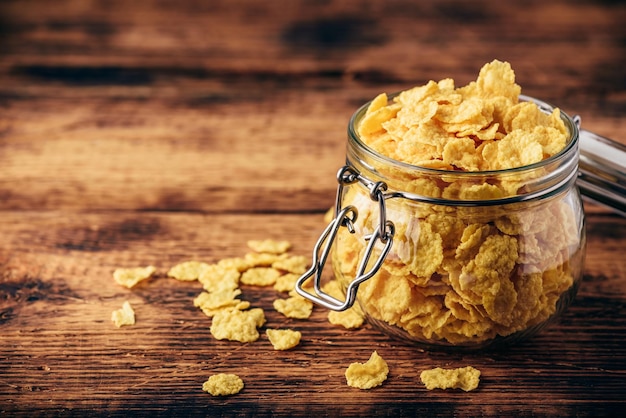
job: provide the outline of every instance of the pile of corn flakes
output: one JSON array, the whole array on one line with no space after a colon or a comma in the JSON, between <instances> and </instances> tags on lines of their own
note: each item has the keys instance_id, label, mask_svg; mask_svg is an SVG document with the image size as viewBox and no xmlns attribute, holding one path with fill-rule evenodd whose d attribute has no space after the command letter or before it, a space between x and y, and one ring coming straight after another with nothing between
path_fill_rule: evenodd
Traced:
<instances>
[{"instance_id":1,"label":"pile of corn flakes","mask_svg":"<svg viewBox=\"0 0 626 418\"><path fill-rule=\"evenodd\" d=\"M461 345L474 344L540 326L556 311L559 298L573 286L578 262L570 263L574 257L581 257L578 221L570 203L562 198L512 204L471 207L430 204L406 199L387 199L387 220L393 221L396 230L392 249L378 274L362 284L357 295L360 304L374 322L388 326L416 341ZM542 161L563 149L568 136L558 110L546 115L533 103L519 101L520 88L508 63L495 61L483 67L476 81L455 90L453 80L446 79L402 92L390 104L383 93L372 101L358 128L361 140L379 153L396 160L428 168L437 168L436 176L415 176L382 163L374 169L399 182L405 190L422 196L466 200L488 200L524 193L527 179L516 175L499 177L499 181L488 181L481 177L456 177L457 173L507 169ZM365 239L378 225L378 207L364 187L349 187L343 199L358 209L359 217L354 235L342 228L333 255L336 274L345 282L354 277L365 246ZM536 171L531 177L542 175Z\"/></svg>"},{"instance_id":2,"label":"pile of corn flakes","mask_svg":"<svg viewBox=\"0 0 626 418\"><path fill-rule=\"evenodd\" d=\"M395 160L423 167L451 170L472 171L484 171L508 169L529 165L541 161L563 149L566 143L568 133L557 108L550 114L546 114L533 103L519 101L521 87L515 83L515 75L509 63L496 60L483 66L476 81L456 89L453 79L444 79L438 82L431 81L424 85L401 92L390 105L386 93L379 94L371 103L358 128L359 137L370 147L379 153Z\"/></svg>"},{"instance_id":3,"label":"pile of corn flakes","mask_svg":"<svg viewBox=\"0 0 626 418\"><path fill-rule=\"evenodd\" d=\"M241 257L226 258L211 264L194 260L178 263L167 271L167 276L177 280L190 282L198 281L204 290L194 298L193 304L212 320L210 331L215 339L250 343L260 339L259 328L266 324L264 309L251 307L251 303L239 298L242 294L240 285L274 288L276 292L288 294L286 298L278 297L273 304L276 310L288 318L307 319L312 313L313 303L294 292L296 280L307 270L307 257L287 254L291 246L288 241L268 240L250 240L247 244L252 251ZM237 375L221 373L212 376L203 384L203 390L215 396L225 396L238 393L243 387L243 381ZM115 270L113 276L117 284L130 288L155 275L156 269L153 265L148 267L120 268ZM274 350L289 350L299 345L302 337L301 332L296 330L266 328L266 335ZM364 321L363 314L357 306L344 312L328 312L329 322L351 329L360 327ZM134 311L128 302L124 302L123 307L113 312L111 318L116 327L135 324ZM341 289L337 281L329 281L323 288L329 293L341 298Z\"/></svg>"}]
</instances>

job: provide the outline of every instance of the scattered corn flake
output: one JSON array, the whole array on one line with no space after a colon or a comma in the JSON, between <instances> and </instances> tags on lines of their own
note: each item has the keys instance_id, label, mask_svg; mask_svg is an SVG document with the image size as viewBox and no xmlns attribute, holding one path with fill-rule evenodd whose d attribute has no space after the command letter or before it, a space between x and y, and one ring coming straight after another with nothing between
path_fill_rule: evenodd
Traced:
<instances>
[{"instance_id":1,"label":"scattered corn flake","mask_svg":"<svg viewBox=\"0 0 626 418\"><path fill-rule=\"evenodd\" d=\"M275 284L278 278L282 274L277 270L270 267L255 267L246 271L241 275L240 282L242 284L256 286L271 286Z\"/></svg>"},{"instance_id":2,"label":"scattered corn flake","mask_svg":"<svg viewBox=\"0 0 626 418\"><path fill-rule=\"evenodd\" d=\"M210 318L214 317L218 312L226 310L236 310L243 311L249 309L251 305L249 301L235 299L229 304L220 307L214 308L205 307L201 306L200 308L205 315Z\"/></svg>"},{"instance_id":3,"label":"scattered corn flake","mask_svg":"<svg viewBox=\"0 0 626 418\"><path fill-rule=\"evenodd\" d=\"M276 261L270 266L276 269L284 271L289 273L302 274L307 271L307 258L303 256L290 256L290 257Z\"/></svg>"},{"instance_id":4,"label":"scattered corn flake","mask_svg":"<svg viewBox=\"0 0 626 418\"><path fill-rule=\"evenodd\" d=\"M210 310L229 306L233 306L241 302L235 298L241 294L241 290L237 289L227 289L216 292L201 292L194 300L194 306L203 309L208 309Z\"/></svg>"},{"instance_id":5,"label":"scattered corn flake","mask_svg":"<svg viewBox=\"0 0 626 418\"><path fill-rule=\"evenodd\" d=\"M428 370L422 371L420 375L421 380L428 390L439 389L461 389L465 391L470 391L475 389L479 386L480 371L470 366L461 368L451 369L436 368Z\"/></svg>"},{"instance_id":6,"label":"scattered corn flake","mask_svg":"<svg viewBox=\"0 0 626 418\"><path fill-rule=\"evenodd\" d=\"M287 329L267 329L266 332L268 338L275 350L288 350L296 346L300 343L301 337L301 332L299 331Z\"/></svg>"},{"instance_id":7,"label":"scattered corn flake","mask_svg":"<svg viewBox=\"0 0 626 418\"><path fill-rule=\"evenodd\" d=\"M202 272L206 268L210 266L206 263L197 261L187 261L178 264L174 266L168 271L167 275L178 280L185 281L193 281L198 279Z\"/></svg>"},{"instance_id":8,"label":"scattered corn flake","mask_svg":"<svg viewBox=\"0 0 626 418\"><path fill-rule=\"evenodd\" d=\"M349 308L343 311L329 311L327 317L330 323L334 325L340 325L347 329L357 329L364 323L365 317L359 305L355 303ZM322 286L322 290L328 295L341 301L345 299L345 294L339 280L334 279L327 282Z\"/></svg>"},{"instance_id":9,"label":"scattered corn flake","mask_svg":"<svg viewBox=\"0 0 626 418\"><path fill-rule=\"evenodd\" d=\"M119 284L128 288L131 288L141 281L147 279L153 275L156 270L155 266L149 266L145 267L125 268L120 268L116 269L113 273L114 280Z\"/></svg>"},{"instance_id":10,"label":"scattered corn flake","mask_svg":"<svg viewBox=\"0 0 626 418\"><path fill-rule=\"evenodd\" d=\"M251 266L246 260L245 258L241 257L232 257L219 260L217 263L218 266L227 269L234 269L240 272L242 272L250 268Z\"/></svg>"},{"instance_id":11,"label":"scattered corn flake","mask_svg":"<svg viewBox=\"0 0 626 418\"><path fill-rule=\"evenodd\" d=\"M262 326L265 322L265 316L262 308L254 308L246 311L234 309L224 309L217 311L213 317L210 331L214 338L221 340L239 341L243 343L256 341L259 337L258 328Z\"/></svg>"},{"instance_id":12,"label":"scattered corn flake","mask_svg":"<svg viewBox=\"0 0 626 418\"><path fill-rule=\"evenodd\" d=\"M199 275L198 280L206 291L213 292L225 289L235 289L239 286L239 282L241 274L239 270L232 266L227 267L219 264L212 264L205 267Z\"/></svg>"},{"instance_id":13,"label":"scattered corn flake","mask_svg":"<svg viewBox=\"0 0 626 418\"><path fill-rule=\"evenodd\" d=\"M288 318L303 319L309 318L313 309L313 302L298 295L294 295L286 299L277 299L272 303L275 310L281 313Z\"/></svg>"},{"instance_id":14,"label":"scattered corn flake","mask_svg":"<svg viewBox=\"0 0 626 418\"><path fill-rule=\"evenodd\" d=\"M202 390L209 393L214 396L225 396L237 394L244 388L244 384L241 378L235 374L220 373L211 376L203 384Z\"/></svg>"},{"instance_id":15,"label":"scattered corn flake","mask_svg":"<svg viewBox=\"0 0 626 418\"><path fill-rule=\"evenodd\" d=\"M129 302L125 301L122 306L122 308L114 311L112 313L111 319L117 328L127 325L135 325L135 313Z\"/></svg>"},{"instance_id":16,"label":"scattered corn flake","mask_svg":"<svg viewBox=\"0 0 626 418\"><path fill-rule=\"evenodd\" d=\"M389 370L386 362L375 350L366 363L353 363L346 369L345 374L346 379L349 386L361 389L370 389L381 385L387 378Z\"/></svg>"},{"instance_id":17,"label":"scattered corn flake","mask_svg":"<svg viewBox=\"0 0 626 418\"><path fill-rule=\"evenodd\" d=\"M244 260L249 264L249 268L260 267L270 267L274 263L280 260L287 258L289 256L285 253L281 254L265 253L261 253L251 252L253 253L248 253L244 256Z\"/></svg>"},{"instance_id":18,"label":"scattered corn flake","mask_svg":"<svg viewBox=\"0 0 626 418\"><path fill-rule=\"evenodd\" d=\"M281 240L283 241L278 241L270 239L264 240L249 240L247 244L249 248L258 253L282 254L286 252L290 249L291 245L289 241Z\"/></svg>"},{"instance_id":19,"label":"scattered corn flake","mask_svg":"<svg viewBox=\"0 0 626 418\"><path fill-rule=\"evenodd\" d=\"M281 292L289 292L294 290L296 282L300 278L299 274L288 273L282 275L277 278L274 287L275 290Z\"/></svg>"},{"instance_id":20,"label":"scattered corn flake","mask_svg":"<svg viewBox=\"0 0 626 418\"><path fill-rule=\"evenodd\" d=\"M338 325L342 326L347 329L356 329L362 326L364 322L365 317L362 311L358 305L354 305L348 309L344 311L328 311L328 319L330 323L334 325Z\"/></svg>"}]
</instances>

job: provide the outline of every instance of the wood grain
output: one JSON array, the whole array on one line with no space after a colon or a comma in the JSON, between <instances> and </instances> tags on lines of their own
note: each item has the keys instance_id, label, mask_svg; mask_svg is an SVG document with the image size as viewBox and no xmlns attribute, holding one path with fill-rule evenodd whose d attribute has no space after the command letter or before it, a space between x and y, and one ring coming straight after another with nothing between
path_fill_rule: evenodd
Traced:
<instances>
[{"instance_id":1,"label":"wood grain","mask_svg":"<svg viewBox=\"0 0 626 418\"><path fill-rule=\"evenodd\" d=\"M210 320L192 304L200 285L166 278L166 269L181 261L195 259L210 262L247 253L246 240L270 238L291 240L294 254L308 255L324 225L323 214L332 204L336 187L335 174L344 161L347 120L358 107L381 91L392 92L434 79L453 77L459 85L471 81L484 63L496 58L511 61L524 92L582 117L584 127L625 144L626 7L620 2L604 1L359 1L137 1L22 0L0 2L0 415L13 416L521 416L612 416L626 405L626 220L597 205L586 204L588 243L584 279L574 304L560 319L535 338L504 350L467 353L426 351L386 336L369 325L353 332L328 324L325 310L317 306L309 321L286 319L271 307L277 293L271 289L243 287L244 297L265 310L269 327L292 327L303 332L302 344L289 352L274 351L264 334L255 344L216 341L209 332ZM482 370L481 385L475 392L425 390L418 373L430 367L458 367L470 364ZM349 363L366 360L375 349L389 362L390 376L383 386L366 392L347 387L343 373ZM200 390L205 379L216 372L237 372L247 385L236 397L215 398ZM159 268L155 277L130 291L113 283L113 269L149 264ZM128 299L136 310L137 324L115 329L109 315Z\"/></svg>"}]
</instances>

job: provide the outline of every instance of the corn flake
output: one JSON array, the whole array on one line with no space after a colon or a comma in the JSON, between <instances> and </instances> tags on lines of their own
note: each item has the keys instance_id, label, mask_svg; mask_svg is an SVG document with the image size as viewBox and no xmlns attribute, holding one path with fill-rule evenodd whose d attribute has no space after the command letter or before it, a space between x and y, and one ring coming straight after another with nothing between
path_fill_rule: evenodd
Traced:
<instances>
[{"instance_id":1,"label":"corn flake","mask_svg":"<svg viewBox=\"0 0 626 418\"><path fill-rule=\"evenodd\" d=\"M347 310L341 311L328 311L328 320L331 324L336 325L342 326L347 329L356 329L362 326L365 320L365 317L361 309L358 305L354 305Z\"/></svg>"},{"instance_id":2,"label":"corn flake","mask_svg":"<svg viewBox=\"0 0 626 418\"><path fill-rule=\"evenodd\" d=\"M289 250L291 246L290 242L286 241L277 241L269 239L264 240L251 240L247 242L248 247L254 251L258 253L263 253L280 254L284 253Z\"/></svg>"},{"instance_id":3,"label":"corn flake","mask_svg":"<svg viewBox=\"0 0 626 418\"><path fill-rule=\"evenodd\" d=\"M248 268L259 267L270 267L274 263L280 260L282 260L288 257L288 255L284 253L283 254L265 253L260 253L252 252L254 253L249 253L244 256L244 261L248 264Z\"/></svg>"},{"instance_id":4,"label":"corn flake","mask_svg":"<svg viewBox=\"0 0 626 418\"><path fill-rule=\"evenodd\" d=\"M271 266L272 268L290 273L299 274L303 274L307 269L307 258L303 256L291 256L287 258L275 261Z\"/></svg>"},{"instance_id":5,"label":"corn flake","mask_svg":"<svg viewBox=\"0 0 626 418\"><path fill-rule=\"evenodd\" d=\"M241 257L232 257L219 260L217 263L218 266L227 269L234 269L240 272L242 272L252 267L246 260L245 258Z\"/></svg>"},{"instance_id":6,"label":"corn flake","mask_svg":"<svg viewBox=\"0 0 626 418\"><path fill-rule=\"evenodd\" d=\"M267 329L266 334L274 349L277 350L288 350L295 347L300 343L301 337L301 332L299 331L287 329Z\"/></svg>"},{"instance_id":7,"label":"corn flake","mask_svg":"<svg viewBox=\"0 0 626 418\"><path fill-rule=\"evenodd\" d=\"M215 292L227 289L233 290L238 288L241 274L236 267L232 266L227 267L218 263L218 264L207 265L201 272L198 278L198 280L206 291L211 292Z\"/></svg>"},{"instance_id":8,"label":"corn flake","mask_svg":"<svg viewBox=\"0 0 626 418\"><path fill-rule=\"evenodd\" d=\"M250 269L246 271L241 275L240 282L245 285L262 286L271 286L275 284L278 278L282 274L274 268L264 267L256 267Z\"/></svg>"},{"instance_id":9,"label":"corn flake","mask_svg":"<svg viewBox=\"0 0 626 418\"><path fill-rule=\"evenodd\" d=\"M153 275L156 270L155 266L146 266L148 267L125 268L119 268L114 271L113 276L115 281L119 284L128 288L132 288L141 281L149 278Z\"/></svg>"},{"instance_id":10,"label":"corn flake","mask_svg":"<svg viewBox=\"0 0 626 418\"><path fill-rule=\"evenodd\" d=\"M114 311L112 313L111 319L117 328L127 325L135 325L135 313L129 302L125 301L122 306L122 308Z\"/></svg>"},{"instance_id":11,"label":"corn flake","mask_svg":"<svg viewBox=\"0 0 626 418\"><path fill-rule=\"evenodd\" d=\"M239 341L243 343L256 341L259 337L259 333L257 328L262 326L265 322L264 311L260 308L255 308L243 311L236 309L224 309L217 311L213 317L210 331L214 338L221 340Z\"/></svg>"},{"instance_id":12,"label":"corn flake","mask_svg":"<svg viewBox=\"0 0 626 418\"><path fill-rule=\"evenodd\" d=\"M282 275L277 278L274 287L275 290L281 292L289 292L294 290L296 282L300 278L299 274L288 273Z\"/></svg>"},{"instance_id":13,"label":"corn flake","mask_svg":"<svg viewBox=\"0 0 626 418\"><path fill-rule=\"evenodd\" d=\"M313 303L307 299L305 299L300 296L295 295L285 299L278 299L274 300L273 305L274 309L288 318L303 319L309 318L313 309Z\"/></svg>"},{"instance_id":14,"label":"corn flake","mask_svg":"<svg viewBox=\"0 0 626 418\"><path fill-rule=\"evenodd\" d=\"M346 381L349 386L361 389L370 389L381 385L387 378L389 371L386 361L375 351L374 351L367 362L363 363L356 362L349 365L345 372Z\"/></svg>"},{"instance_id":15,"label":"corn flake","mask_svg":"<svg viewBox=\"0 0 626 418\"><path fill-rule=\"evenodd\" d=\"M214 396L225 396L237 394L244 388L244 384L241 378L234 374L222 373L210 376L208 380L203 383L202 390L209 393Z\"/></svg>"},{"instance_id":16,"label":"corn flake","mask_svg":"<svg viewBox=\"0 0 626 418\"><path fill-rule=\"evenodd\" d=\"M178 264L174 266L168 271L167 275L178 280L185 281L193 281L198 279L201 274L203 270L209 266L207 263L196 261L187 261Z\"/></svg>"},{"instance_id":17,"label":"corn flake","mask_svg":"<svg viewBox=\"0 0 626 418\"><path fill-rule=\"evenodd\" d=\"M439 389L461 389L465 391L470 391L475 389L479 386L480 371L470 366L462 368L450 369L436 368L422 371L420 375L421 380L428 390Z\"/></svg>"},{"instance_id":18,"label":"corn flake","mask_svg":"<svg viewBox=\"0 0 626 418\"><path fill-rule=\"evenodd\" d=\"M193 305L207 312L213 312L218 309L228 307L238 306L241 301L236 299L237 296L241 294L241 290L237 289L226 289L216 292L201 292L194 300Z\"/></svg>"}]
</instances>

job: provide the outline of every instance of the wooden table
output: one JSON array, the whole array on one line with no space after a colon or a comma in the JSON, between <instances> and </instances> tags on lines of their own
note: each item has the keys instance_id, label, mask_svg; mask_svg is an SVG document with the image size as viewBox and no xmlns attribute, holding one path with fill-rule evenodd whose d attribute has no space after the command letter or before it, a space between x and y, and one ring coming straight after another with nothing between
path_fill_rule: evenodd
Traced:
<instances>
[{"instance_id":1,"label":"wooden table","mask_svg":"<svg viewBox=\"0 0 626 418\"><path fill-rule=\"evenodd\" d=\"M473 80L482 65L495 58L511 62L525 93L558 105L568 113L582 115L583 127L626 144L626 117L626 9L623 2L597 1L331 1L327 2L84 1L14 1L0 3L0 415L17 416L189 416L338 416L602 416L626 407L626 219L594 205L586 205L588 247L584 279L577 298L561 320L535 338L504 351L457 354L424 351L387 337L368 325L354 332L330 325L321 307L307 321L286 319L272 308L275 291L245 287L243 297L266 310L267 327L294 327L303 331L302 345L289 352L274 351L265 336L250 344L215 340L209 332L210 320L191 303L200 290L199 284L165 278L168 267L188 259L209 262L245 254L247 240L270 238L291 240L294 254L308 255L324 225L323 214L334 202L336 170L344 163L346 123L355 109L381 91L391 92L450 76L461 85ZM424 368L473 365L483 372L480 387L475 392L425 390L418 377ZM382 387L367 391L347 387L343 371L353 361L365 361L375 349L388 360L391 375ZM213 397L202 391L202 384L212 373L237 373L246 382L243 392L231 397ZM112 281L115 267L157 266L157 277L130 290ZM116 329L109 317L127 299L136 308L137 324Z\"/></svg>"}]
</instances>

